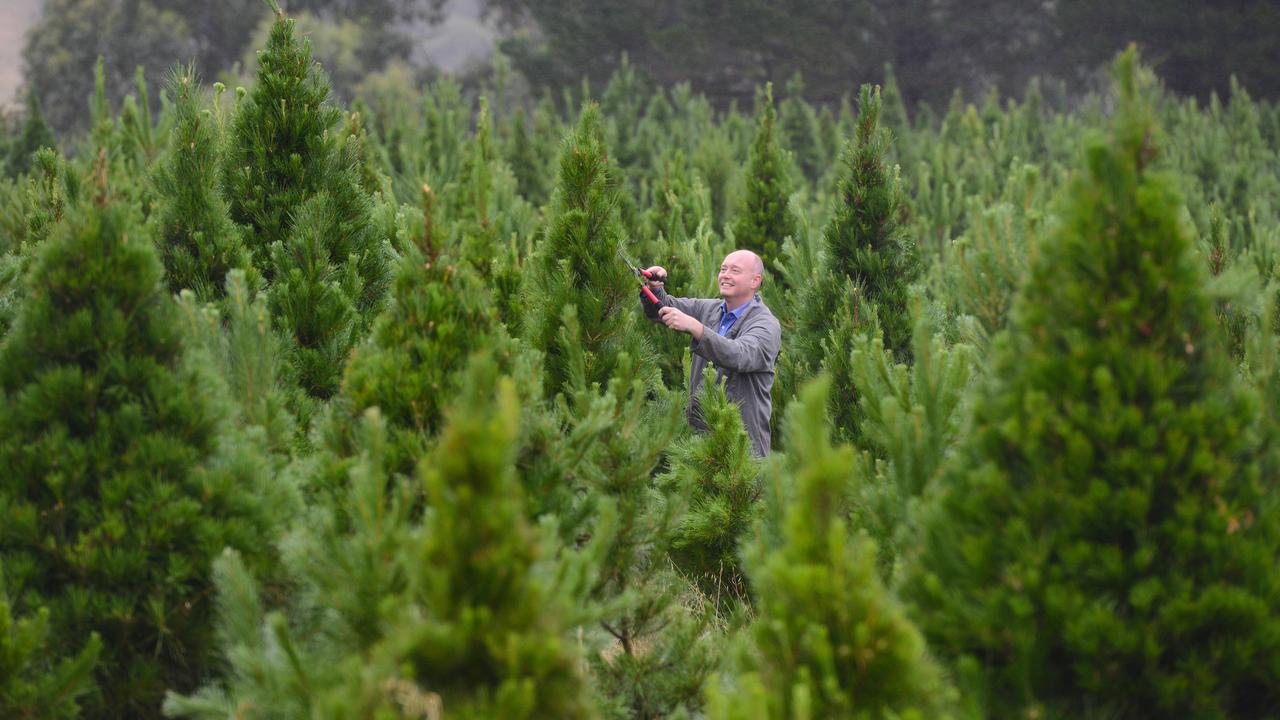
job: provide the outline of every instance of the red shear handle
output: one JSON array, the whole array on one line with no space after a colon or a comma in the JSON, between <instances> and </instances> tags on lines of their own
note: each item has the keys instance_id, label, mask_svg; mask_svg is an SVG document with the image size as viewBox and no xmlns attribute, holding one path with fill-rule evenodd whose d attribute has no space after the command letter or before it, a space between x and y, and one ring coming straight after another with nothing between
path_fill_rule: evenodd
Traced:
<instances>
[{"instance_id":1,"label":"red shear handle","mask_svg":"<svg viewBox=\"0 0 1280 720\"><path fill-rule=\"evenodd\" d=\"M641 287L642 291L653 304L657 306L661 306L661 303L647 285L642 285Z\"/></svg>"}]
</instances>

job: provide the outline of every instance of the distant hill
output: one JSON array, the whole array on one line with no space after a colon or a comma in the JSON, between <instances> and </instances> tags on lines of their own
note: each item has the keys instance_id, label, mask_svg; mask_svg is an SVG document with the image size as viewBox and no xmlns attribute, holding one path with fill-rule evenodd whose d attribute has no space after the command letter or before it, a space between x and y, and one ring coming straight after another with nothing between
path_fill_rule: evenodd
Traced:
<instances>
[{"instance_id":1,"label":"distant hill","mask_svg":"<svg viewBox=\"0 0 1280 720\"><path fill-rule=\"evenodd\" d=\"M451 0L448 5L446 21L439 26L425 27L420 30L414 59L419 62L428 62L447 71L463 70L468 64L487 57L492 50L495 39L495 31L480 20L480 0ZM19 104L16 94L22 83L22 51L27 30L38 20L44 0L1 0L0 5L0 106Z\"/></svg>"}]
</instances>

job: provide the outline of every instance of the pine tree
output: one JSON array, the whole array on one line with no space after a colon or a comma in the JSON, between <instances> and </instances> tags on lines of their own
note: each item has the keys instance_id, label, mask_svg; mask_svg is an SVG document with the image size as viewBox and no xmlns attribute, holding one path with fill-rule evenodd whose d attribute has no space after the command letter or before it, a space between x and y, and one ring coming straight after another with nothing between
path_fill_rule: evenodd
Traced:
<instances>
[{"instance_id":1,"label":"pine tree","mask_svg":"<svg viewBox=\"0 0 1280 720\"><path fill-rule=\"evenodd\" d=\"M495 343L496 320L491 294L469 265L443 253L443 232L433 220L432 195L424 186L424 227L418 245L408 248L397 269L390 306L375 322L370 342L357 348L348 366L343 391L356 418L370 407L379 407L390 437L387 449L389 468L409 473L439 428L445 404L458 393L457 376L473 352Z\"/></svg>"},{"instance_id":2,"label":"pine tree","mask_svg":"<svg viewBox=\"0 0 1280 720\"><path fill-rule=\"evenodd\" d=\"M220 153L215 129L200 107L200 84L193 67L176 70L167 85L173 101L174 126L168 153L153 175L159 202L153 217L155 240L165 267L167 283L171 293L190 288L203 302L222 296L226 273L233 268L253 269L240 230L231 221L217 187L217 170Z\"/></svg>"},{"instance_id":3,"label":"pine tree","mask_svg":"<svg viewBox=\"0 0 1280 720\"><path fill-rule=\"evenodd\" d=\"M851 281L861 297L875 305L887 346L900 358L909 358L912 330L907 289L920 273L920 263L915 246L904 232L908 212L900 179L887 160L891 136L878 124L881 105L879 89L864 85L861 90L859 115L856 134L844 157L845 171L839 187L839 195L832 217L823 234L827 271L838 282L844 279ZM829 295L817 310L830 312ZM805 321L812 323L815 318L807 312Z\"/></svg>"},{"instance_id":4,"label":"pine tree","mask_svg":"<svg viewBox=\"0 0 1280 720\"><path fill-rule=\"evenodd\" d=\"M523 108L517 108L512 121L510 139L506 145L506 159L516 177L520 194L534 205L540 205L546 201L549 193L547 176L550 172L546 158L539 154L537 142L531 131Z\"/></svg>"},{"instance_id":5,"label":"pine tree","mask_svg":"<svg viewBox=\"0 0 1280 720\"><path fill-rule=\"evenodd\" d=\"M366 412L360 457L354 467L340 520L337 509L325 509L299 524L291 534L285 568L298 589L293 607L264 615L258 587L237 556L229 554L218 562L222 650L231 668L223 686L212 686L191 697L170 696L165 707L172 715L221 719L244 708L264 708L278 718L423 717L492 718L590 718L596 715L563 619L571 599L557 583L554 537L530 526L512 462L520 410L512 381L498 378L494 361L481 357L472 365L437 446L422 462L415 482L400 485L385 474L385 437L377 411ZM419 493L425 493L431 511L424 516L409 511Z\"/></svg>"},{"instance_id":6,"label":"pine tree","mask_svg":"<svg viewBox=\"0 0 1280 720\"><path fill-rule=\"evenodd\" d=\"M742 172L738 165L738 155L734 140L729 130L729 121L738 116L732 115L724 124L710 128L708 132L701 137L691 157L692 164L707 185L712 209L711 222L719 232L728 229L730 215L737 209L742 182Z\"/></svg>"},{"instance_id":7,"label":"pine tree","mask_svg":"<svg viewBox=\"0 0 1280 720\"><path fill-rule=\"evenodd\" d=\"M924 514L920 550L904 587L931 645L954 663L977 702L992 716L1091 717L1273 717L1280 704L1280 589L1273 566L1279 540L1273 490L1258 473L1264 453L1252 431L1257 406L1239 384L1218 339L1201 265L1193 256L1171 179L1157 168L1158 135L1145 94L1148 86L1131 47L1114 66L1119 99L1110 141L1091 137L1084 152L1084 168L1062 200L1061 223L1043 245L1014 311L1009 332L996 347L988 384L975 403L972 434Z\"/></svg>"},{"instance_id":8,"label":"pine tree","mask_svg":"<svg viewBox=\"0 0 1280 720\"><path fill-rule=\"evenodd\" d=\"M688 437L671 448L668 458L669 469L660 480L667 494L684 498L686 509L671 535L671 554L678 568L695 582L703 593L725 610L748 599L746 582L739 558L739 542L751 526L759 493L759 461L751 457L751 442L745 431L738 406L727 398L723 387L715 381L714 371L708 368L703 384L699 407L708 431Z\"/></svg>"},{"instance_id":9,"label":"pine tree","mask_svg":"<svg viewBox=\"0 0 1280 720\"><path fill-rule=\"evenodd\" d=\"M204 668L211 633L207 562L227 544L253 550L254 563L264 558L270 508L258 501L253 453L222 443L218 384L184 358L172 302L161 287L161 266L128 207L99 198L107 204L77 210L42 247L30 279L30 297L0 352L0 465L8 469L0 480L0 557L13 606L21 614L47 606L51 623L50 655L71 657L95 631L103 638L103 653L95 674L99 692L89 698L88 717L157 718L164 687L192 687Z\"/></svg>"},{"instance_id":10,"label":"pine tree","mask_svg":"<svg viewBox=\"0 0 1280 720\"><path fill-rule=\"evenodd\" d=\"M456 182L447 187L444 217L449 221L452 246L457 259L470 264L493 293L499 319L510 329L518 328L522 317L520 298L523 258L514 238L532 236L537 222L535 210L518 194L518 184L508 165L497 155L493 140L493 130L487 99L482 97L476 121L476 131L467 146L467 152Z\"/></svg>"},{"instance_id":11,"label":"pine tree","mask_svg":"<svg viewBox=\"0 0 1280 720\"><path fill-rule=\"evenodd\" d=\"M11 204L18 212L18 222L0 259L0 339L8 332L21 309L26 295L25 281L37 250L50 235L69 207L79 202L80 184L65 158L54 148L41 148L31 155L32 166L21 195L21 202Z\"/></svg>"},{"instance_id":12,"label":"pine tree","mask_svg":"<svg viewBox=\"0 0 1280 720\"><path fill-rule=\"evenodd\" d=\"M856 337L850 359L851 376L859 398L862 437L870 451L864 451L856 468L851 523L877 542L880 571L886 582L895 576L903 551L913 540L909 509L936 479L963 433L967 391L976 366L974 348L964 344L948 345L922 299L918 297L911 366L897 362L876 330Z\"/></svg>"},{"instance_id":13,"label":"pine tree","mask_svg":"<svg viewBox=\"0 0 1280 720\"><path fill-rule=\"evenodd\" d=\"M234 418L233 424L245 428L261 428L266 445L278 471L295 448L296 421L288 409L288 391L281 381L287 372L282 340L272 328L265 298L262 294L253 295L244 271L236 268L228 272L223 301L217 304L200 304L189 290L180 296L179 307L186 342L193 350L204 353L207 362L225 383Z\"/></svg>"},{"instance_id":14,"label":"pine tree","mask_svg":"<svg viewBox=\"0 0 1280 720\"><path fill-rule=\"evenodd\" d=\"M122 103L118 121L118 129L120 144L120 153L133 175L142 176L158 155L163 144L161 140L165 133L159 132L151 111L149 87L146 81L144 69L140 66L135 68L135 82L136 94L126 95Z\"/></svg>"},{"instance_id":15,"label":"pine tree","mask_svg":"<svg viewBox=\"0 0 1280 720\"><path fill-rule=\"evenodd\" d=\"M26 221L25 234L20 244L33 248L38 247L48 238L69 207L76 205L81 200L81 186L64 156L56 149L48 148L36 151L32 156L32 171L28 178L24 206Z\"/></svg>"},{"instance_id":16,"label":"pine tree","mask_svg":"<svg viewBox=\"0 0 1280 720\"><path fill-rule=\"evenodd\" d=\"M7 174L15 177L26 173L32 168L32 154L43 148L57 148L57 141L52 130L45 120L36 91L32 88L26 92L26 112L20 133L7 148L7 162L3 165Z\"/></svg>"},{"instance_id":17,"label":"pine tree","mask_svg":"<svg viewBox=\"0 0 1280 720\"><path fill-rule=\"evenodd\" d=\"M892 593L882 584L875 568L876 545L864 538L852 538L839 509L854 459L850 446L831 447L825 416L827 381L811 383L788 415L787 470L796 496L784 508L781 544L773 548L761 539L753 546L747 570L757 594L758 615L749 630L753 648L739 660L741 675L709 686L708 717L762 720L769 718L949 718L955 698L940 669L927 654L924 639Z\"/></svg>"},{"instance_id":18,"label":"pine tree","mask_svg":"<svg viewBox=\"0 0 1280 720\"><path fill-rule=\"evenodd\" d=\"M354 182L350 176L330 192L317 193L293 210L293 226L285 241L272 247L272 263L278 272L268 290L269 306L278 326L287 334L289 355L300 385L311 397L328 398L337 391L348 354L382 304L387 276L385 249L381 240L376 239L369 219L370 201Z\"/></svg>"},{"instance_id":19,"label":"pine tree","mask_svg":"<svg viewBox=\"0 0 1280 720\"><path fill-rule=\"evenodd\" d=\"M607 384L624 353L644 368L647 355L637 324L639 315L636 281L619 255L626 235L618 214L620 187L603 142L598 106L585 105L578 127L562 144L560 171L537 256L533 261L533 272L526 298L529 314L525 328L530 345L546 354L545 388L549 398L568 382L568 372L558 341L564 308L573 305L583 331L586 379L589 383Z\"/></svg>"},{"instance_id":20,"label":"pine tree","mask_svg":"<svg viewBox=\"0 0 1280 720\"><path fill-rule=\"evenodd\" d=\"M920 263L913 244L904 235L906 207L900 180L884 159L890 138L878 125L880 102L878 91L863 85L856 133L843 155L843 169L832 215L822 235L823 251L815 281L806 283L798 292L798 325L792 345L795 353L780 370L784 388L793 388L823 368L832 376L831 412L839 439L858 439L861 413L848 355L858 336L865 332L883 333L884 343L900 359L910 359L912 322L907 297L909 285L920 273Z\"/></svg>"},{"instance_id":21,"label":"pine tree","mask_svg":"<svg viewBox=\"0 0 1280 720\"><path fill-rule=\"evenodd\" d=\"M588 385L586 344L573 306L566 307L559 342L569 379L556 401L559 424L567 437L553 441L553 448L567 443L577 456L574 462L553 467L561 472L540 479L564 485L567 477L575 484L569 490L582 498L582 508L564 507L561 523L583 517L577 525L560 530L578 543L589 537L596 546L595 581L590 587L584 614L598 620L598 630L590 635L591 666L609 716L621 718L665 718L678 710L695 711L700 703L699 690L718 657L706 634L707 614L690 595L687 584L674 573L665 552L681 512L675 498L654 485L654 469L681 423L679 393L664 393L653 402L650 382L623 353L607 386ZM556 447L553 456L568 454Z\"/></svg>"},{"instance_id":22,"label":"pine tree","mask_svg":"<svg viewBox=\"0 0 1280 720\"><path fill-rule=\"evenodd\" d=\"M810 182L816 182L828 166L827 150L823 143L817 112L804 98L805 86L801 75L797 73L786 82L787 98L779 105L778 116L779 128L803 175Z\"/></svg>"},{"instance_id":23,"label":"pine tree","mask_svg":"<svg viewBox=\"0 0 1280 720\"><path fill-rule=\"evenodd\" d=\"M247 241L256 267L269 284L269 305L278 325L290 339L289 349L299 385L313 398L329 398L337 389L348 351L381 309L389 279L386 244L371 219L372 201L360 184L359 138L350 136L338 144L340 111L328 105L329 85L319 69L311 67L310 44L295 39L293 21L278 12L266 48L260 53L256 87L241 105L234 121L223 177L233 221L248 227Z\"/></svg>"},{"instance_id":24,"label":"pine tree","mask_svg":"<svg viewBox=\"0 0 1280 720\"><path fill-rule=\"evenodd\" d=\"M100 639L96 635L74 656L52 665L43 657L48 652L48 639L51 631L48 610L40 609L34 617L14 618L8 598L0 587L0 714L7 718L38 718L42 720L72 719L79 716L78 697L92 687L92 670L101 649Z\"/></svg>"},{"instance_id":25,"label":"pine tree","mask_svg":"<svg viewBox=\"0 0 1280 720\"><path fill-rule=\"evenodd\" d=\"M227 157L223 164L223 185L233 221L250 229L246 240L252 252L254 264L268 280L274 279L276 269L271 259L271 246L284 241L292 224L291 213L324 184L332 155L332 134L341 117L341 110L328 104L329 88L326 78L312 64L310 44L294 38L294 22L278 13L266 46L258 55L257 84L239 106L232 125Z\"/></svg>"},{"instance_id":26,"label":"pine tree","mask_svg":"<svg viewBox=\"0 0 1280 720\"><path fill-rule=\"evenodd\" d=\"M776 119L771 82L756 97L756 133L751 148L746 180L745 198L733 225L734 237L738 247L753 250L763 257L767 265L780 259L783 239L797 235L797 220L790 206L792 162L777 136Z\"/></svg>"}]
</instances>

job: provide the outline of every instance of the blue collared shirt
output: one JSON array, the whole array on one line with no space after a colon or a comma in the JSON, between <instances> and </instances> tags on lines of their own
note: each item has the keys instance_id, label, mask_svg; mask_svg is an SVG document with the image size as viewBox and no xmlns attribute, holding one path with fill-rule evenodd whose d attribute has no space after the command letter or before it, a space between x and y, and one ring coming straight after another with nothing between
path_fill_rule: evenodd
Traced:
<instances>
[{"instance_id":1,"label":"blue collared shirt","mask_svg":"<svg viewBox=\"0 0 1280 720\"><path fill-rule=\"evenodd\" d=\"M727 308L727 304L722 301L721 306L722 317L719 325L718 334L721 336L725 336L739 318L744 310L753 302L755 298L751 298L746 302L730 311Z\"/></svg>"}]
</instances>

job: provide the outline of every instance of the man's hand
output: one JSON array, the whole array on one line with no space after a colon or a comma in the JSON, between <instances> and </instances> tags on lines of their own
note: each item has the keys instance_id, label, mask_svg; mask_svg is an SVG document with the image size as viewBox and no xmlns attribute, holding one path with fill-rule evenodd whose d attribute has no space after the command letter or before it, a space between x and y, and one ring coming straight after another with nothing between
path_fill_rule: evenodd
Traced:
<instances>
[{"instance_id":1,"label":"man's hand","mask_svg":"<svg viewBox=\"0 0 1280 720\"><path fill-rule=\"evenodd\" d=\"M660 266L653 266L646 269L649 274L649 278L647 282L649 286L653 291L663 287L667 276L667 271Z\"/></svg>"},{"instance_id":2,"label":"man's hand","mask_svg":"<svg viewBox=\"0 0 1280 720\"><path fill-rule=\"evenodd\" d=\"M704 328L700 321L674 307L669 306L659 309L659 318L666 326L674 330L692 335L696 340L701 340Z\"/></svg>"}]
</instances>

